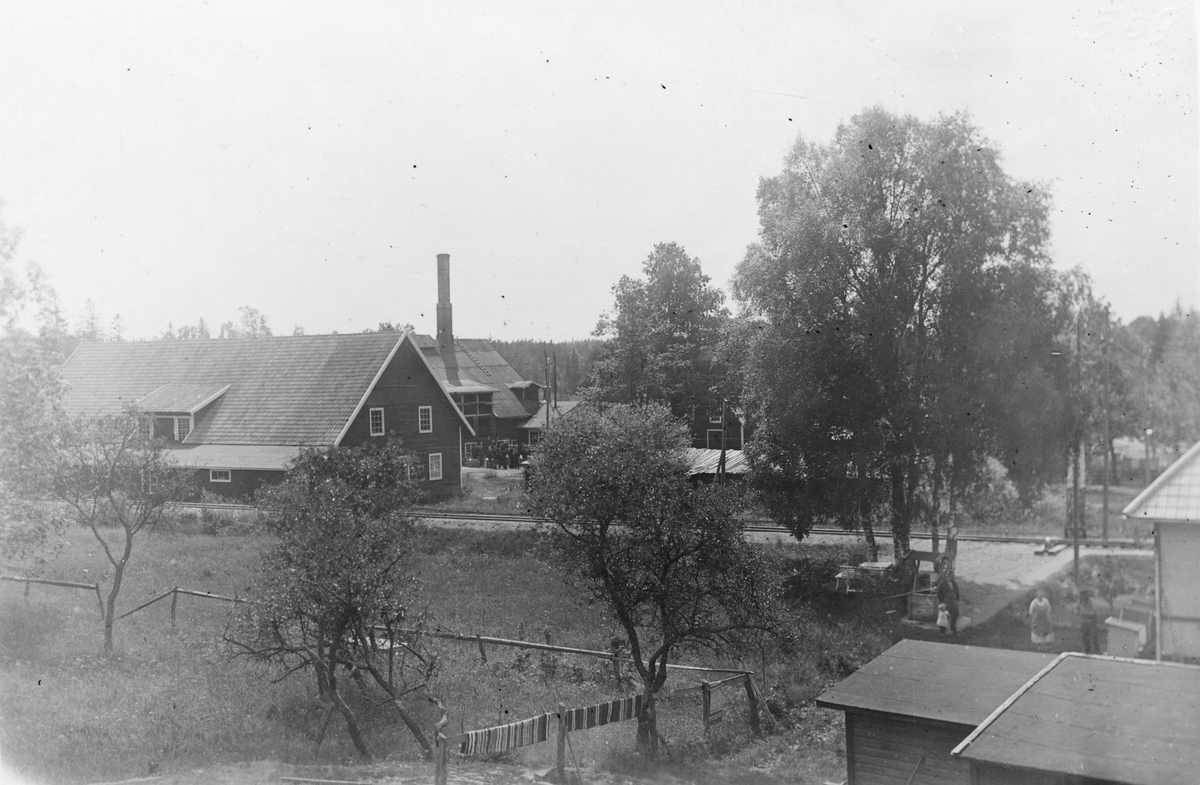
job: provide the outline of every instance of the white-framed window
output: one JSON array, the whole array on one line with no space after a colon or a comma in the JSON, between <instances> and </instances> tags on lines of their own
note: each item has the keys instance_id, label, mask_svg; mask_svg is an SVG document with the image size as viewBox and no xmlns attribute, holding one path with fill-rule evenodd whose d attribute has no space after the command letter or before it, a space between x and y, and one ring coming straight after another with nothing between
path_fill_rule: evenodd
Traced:
<instances>
[{"instance_id":1,"label":"white-framed window","mask_svg":"<svg viewBox=\"0 0 1200 785\"><path fill-rule=\"evenodd\" d=\"M369 408L369 414L370 436L381 436L385 434L385 429L384 408Z\"/></svg>"},{"instance_id":2,"label":"white-framed window","mask_svg":"<svg viewBox=\"0 0 1200 785\"><path fill-rule=\"evenodd\" d=\"M541 431L538 429L533 429L529 431L528 438L528 445L536 445L540 441Z\"/></svg>"},{"instance_id":3,"label":"white-framed window","mask_svg":"<svg viewBox=\"0 0 1200 785\"><path fill-rule=\"evenodd\" d=\"M188 416L175 417L175 435L176 441L183 441L189 434L192 429L192 418L189 414Z\"/></svg>"},{"instance_id":4,"label":"white-framed window","mask_svg":"<svg viewBox=\"0 0 1200 785\"><path fill-rule=\"evenodd\" d=\"M152 470L149 474L144 468L141 472L141 478L142 490L144 494L149 495L156 493L158 489L158 477Z\"/></svg>"},{"instance_id":5,"label":"white-framed window","mask_svg":"<svg viewBox=\"0 0 1200 785\"><path fill-rule=\"evenodd\" d=\"M231 482L231 470L227 469L210 469L209 474L209 481L215 483L227 483Z\"/></svg>"},{"instance_id":6,"label":"white-framed window","mask_svg":"<svg viewBox=\"0 0 1200 785\"><path fill-rule=\"evenodd\" d=\"M419 433L431 433L433 429L432 418L432 406L419 406L418 411Z\"/></svg>"},{"instance_id":7,"label":"white-framed window","mask_svg":"<svg viewBox=\"0 0 1200 785\"><path fill-rule=\"evenodd\" d=\"M442 453L430 453L428 457L428 479L431 481L441 480L443 478L442 465Z\"/></svg>"},{"instance_id":8,"label":"white-framed window","mask_svg":"<svg viewBox=\"0 0 1200 785\"><path fill-rule=\"evenodd\" d=\"M709 414L709 424L722 424L722 418L721 413L718 409L717 411Z\"/></svg>"}]
</instances>

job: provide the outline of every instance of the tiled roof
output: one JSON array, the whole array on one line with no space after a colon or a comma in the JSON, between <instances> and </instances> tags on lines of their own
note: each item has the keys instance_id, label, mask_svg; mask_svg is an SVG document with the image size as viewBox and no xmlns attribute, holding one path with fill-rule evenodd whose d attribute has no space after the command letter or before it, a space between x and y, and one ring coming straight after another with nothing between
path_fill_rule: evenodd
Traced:
<instances>
[{"instance_id":1,"label":"tiled roof","mask_svg":"<svg viewBox=\"0 0 1200 785\"><path fill-rule=\"evenodd\" d=\"M578 401L558 401L557 406L544 402L540 406L538 412L518 427L522 429L539 430L545 428L547 420L547 410L549 409L551 423L569 412L582 402Z\"/></svg>"},{"instance_id":2,"label":"tiled roof","mask_svg":"<svg viewBox=\"0 0 1200 785\"><path fill-rule=\"evenodd\" d=\"M1200 766L1200 667L1140 660L1066 653L1025 683L952 752L964 758L1004 766L1014 766L1134 785L1193 782Z\"/></svg>"},{"instance_id":3,"label":"tiled roof","mask_svg":"<svg viewBox=\"0 0 1200 785\"><path fill-rule=\"evenodd\" d=\"M201 412L186 444L332 445L403 335L395 333L352 334L244 339L92 343L82 344L63 367L63 375L68 384L67 405L69 412L114 413L139 401L154 401L157 394L174 406L184 398L228 386L227 390Z\"/></svg>"},{"instance_id":4,"label":"tiled roof","mask_svg":"<svg viewBox=\"0 0 1200 785\"><path fill-rule=\"evenodd\" d=\"M516 371L485 339L455 339L453 351L441 346L435 337L414 333L413 338L435 375L450 392L467 391L482 385L493 391L493 415L498 418L528 418L530 414L510 389L509 384L524 381Z\"/></svg>"},{"instance_id":5,"label":"tiled roof","mask_svg":"<svg viewBox=\"0 0 1200 785\"><path fill-rule=\"evenodd\" d=\"M1197 443L1167 469L1123 510L1126 517L1168 522L1200 523L1200 443Z\"/></svg>"}]
</instances>

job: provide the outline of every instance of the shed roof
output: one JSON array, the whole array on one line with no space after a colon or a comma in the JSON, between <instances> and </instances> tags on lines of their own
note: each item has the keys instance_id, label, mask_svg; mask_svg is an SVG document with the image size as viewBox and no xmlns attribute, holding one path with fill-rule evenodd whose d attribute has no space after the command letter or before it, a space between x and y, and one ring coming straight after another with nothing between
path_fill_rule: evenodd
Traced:
<instances>
[{"instance_id":1,"label":"shed roof","mask_svg":"<svg viewBox=\"0 0 1200 785\"><path fill-rule=\"evenodd\" d=\"M1031 679L952 752L970 760L1071 774L1138 785L1195 781L1200 764L1200 667L1143 660L1065 653Z\"/></svg>"},{"instance_id":2,"label":"shed roof","mask_svg":"<svg viewBox=\"0 0 1200 785\"><path fill-rule=\"evenodd\" d=\"M1126 517L1167 522L1200 523L1200 441L1168 468L1122 511Z\"/></svg>"},{"instance_id":3,"label":"shed roof","mask_svg":"<svg viewBox=\"0 0 1200 785\"><path fill-rule=\"evenodd\" d=\"M454 339L452 347L443 346L431 335L413 334L414 340L435 376L447 390L454 392L476 392L482 386L493 393L492 408L493 416L500 418L528 418L530 414L510 388L510 384L524 381L513 367L484 339Z\"/></svg>"},{"instance_id":4,"label":"shed roof","mask_svg":"<svg viewBox=\"0 0 1200 785\"><path fill-rule=\"evenodd\" d=\"M170 412L194 414L214 401L228 390L229 386L210 383L190 384L167 383L159 387L147 395L134 402L135 407L147 412Z\"/></svg>"},{"instance_id":5,"label":"shed roof","mask_svg":"<svg viewBox=\"0 0 1200 785\"><path fill-rule=\"evenodd\" d=\"M297 457L301 448L297 446L204 444L178 447L166 451L167 459L182 467L248 470L284 470L289 462Z\"/></svg>"},{"instance_id":6,"label":"shed roof","mask_svg":"<svg viewBox=\"0 0 1200 785\"><path fill-rule=\"evenodd\" d=\"M688 476L717 473L721 451L717 449L687 448L686 460L689 467L687 472ZM726 450L726 473L736 475L745 474L748 470L748 462L742 450Z\"/></svg>"},{"instance_id":7,"label":"shed roof","mask_svg":"<svg viewBox=\"0 0 1200 785\"><path fill-rule=\"evenodd\" d=\"M547 421L547 410L549 409L551 423L573 410L582 401L558 401L556 405L544 402L540 405L538 412L523 423L517 427L522 429L533 430L539 430L544 429Z\"/></svg>"},{"instance_id":8,"label":"shed roof","mask_svg":"<svg viewBox=\"0 0 1200 785\"><path fill-rule=\"evenodd\" d=\"M910 640L903 640L821 695L817 702L822 706L850 711L868 710L914 718L974 726L985 720L994 709L1041 669L1053 661L1052 655Z\"/></svg>"}]
</instances>

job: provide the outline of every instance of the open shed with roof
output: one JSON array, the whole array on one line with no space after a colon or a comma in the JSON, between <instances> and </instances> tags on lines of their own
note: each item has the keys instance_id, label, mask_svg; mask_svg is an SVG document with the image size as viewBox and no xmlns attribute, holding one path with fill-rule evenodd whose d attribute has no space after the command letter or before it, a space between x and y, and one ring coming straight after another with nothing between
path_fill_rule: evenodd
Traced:
<instances>
[{"instance_id":1,"label":"open shed with roof","mask_svg":"<svg viewBox=\"0 0 1200 785\"><path fill-rule=\"evenodd\" d=\"M952 756L950 752L1016 690L1054 660L1051 655L907 640L898 643L817 698L818 706L845 711L848 784L853 785L944 785L972 783L969 763Z\"/></svg>"},{"instance_id":2,"label":"open shed with roof","mask_svg":"<svg viewBox=\"0 0 1200 785\"><path fill-rule=\"evenodd\" d=\"M1081 785L1085 783L1123 783L1130 785L1197 782L1200 774L1200 666L1071 653L1063 653L1023 685L953 750L954 757L970 763L974 780L979 785Z\"/></svg>"},{"instance_id":3,"label":"open shed with roof","mask_svg":"<svg viewBox=\"0 0 1200 785\"><path fill-rule=\"evenodd\" d=\"M1150 521L1154 524L1155 566L1156 658L1200 662L1200 581L1196 567L1200 562L1200 443L1197 443L1165 471L1123 510L1125 517Z\"/></svg>"}]
</instances>

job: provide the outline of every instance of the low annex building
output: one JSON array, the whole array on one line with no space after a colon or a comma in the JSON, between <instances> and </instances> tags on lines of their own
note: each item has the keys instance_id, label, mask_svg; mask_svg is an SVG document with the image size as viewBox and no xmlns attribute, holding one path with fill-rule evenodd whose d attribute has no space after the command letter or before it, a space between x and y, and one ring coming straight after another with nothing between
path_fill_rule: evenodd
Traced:
<instances>
[{"instance_id":1,"label":"low annex building","mask_svg":"<svg viewBox=\"0 0 1200 785\"><path fill-rule=\"evenodd\" d=\"M903 640L818 697L818 706L845 711L848 785L889 785L900 782L915 785L973 785L968 762L951 756L951 751L1017 689L1053 660L1052 655L917 641Z\"/></svg>"},{"instance_id":2,"label":"low annex building","mask_svg":"<svg viewBox=\"0 0 1200 785\"><path fill-rule=\"evenodd\" d=\"M907 640L900 642L817 698L819 706L845 711L848 785L934 784L939 785L1076 785L1114 783L1132 785L1195 782L1200 760L1200 666L1074 653L1046 654Z\"/></svg>"},{"instance_id":3,"label":"low annex building","mask_svg":"<svg viewBox=\"0 0 1200 785\"><path fill-rule=\"evenodd\" d=\"M1200 663L1200 584L1195 566L1200 562L1200 443L1197 443L1169 467L1122 511L1127 518L1152 521L1154 527L1155 569L1156 659Z\"/></svg>"},{"instance_id":4,"label":"low annex building","mask_svg":"<svg viewBox=\"0 0 1200 785\"><path fill-rule=\"evenodd\" d=\"M954 757L970 763L977 785L1082 785L1086 783L1120 783L1131 785L1197 782L1200 772L1200 666L1071 653L1064 653L1019 689L954 749Z\"/></svg>"},{"instance_id":5,"label":"low annex building","mask_svg":"<svg viewBox=\"0 0 1200 785\"><path fill-rule=\"evenodd\" d=\"M434 371L417 338L410 333L383 332L246 339L84 343L66 361L61 372L67 385L66 408L71 413L114 414L131 407L152 415L154 435L165 438L178 465L196 469L203 489L231 498L247 498L261 483L277 481L301 447L349 446L397 436L418 458L417 471L436 498L452 495L461 489L461 445L475 435L470 424Z\"/></svg>"}]
</instances>

